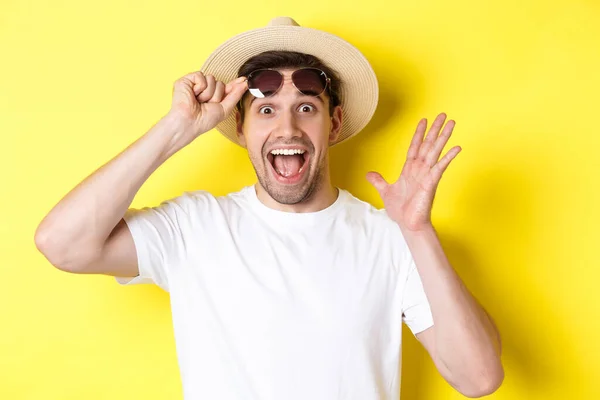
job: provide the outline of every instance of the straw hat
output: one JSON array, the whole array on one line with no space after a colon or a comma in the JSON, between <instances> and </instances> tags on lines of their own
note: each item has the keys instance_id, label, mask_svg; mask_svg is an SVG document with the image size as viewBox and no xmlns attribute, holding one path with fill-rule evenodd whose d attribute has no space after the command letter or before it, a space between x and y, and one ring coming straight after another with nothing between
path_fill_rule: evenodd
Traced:
<instances>
[{"instance_id":1,"label":"straw hat","mask_svg":"<svg viewBox=\"0 0 600 400\"><path fill-rule=\"evenodd\" d=\"M339 37L323 31L299 26L291 17L279 17L271 20L268 26L241 33L228 40L216 49L205 62L201 69L204 74L212 74L217 79L226 83L236 78L239 69L249 58L265 51L275 50L300 52L316 56L329 67L338 73L341 79L340 92L341 106L344 114L342 128L337 140L332 145L352 137L363 129L372 117L377 106L379 90L376 76L370 64L360 51L352 45ZM235 113L231 113L226 119L216 126L217 130L239 146L236 131Z\"/></svg>"}]
</instances>

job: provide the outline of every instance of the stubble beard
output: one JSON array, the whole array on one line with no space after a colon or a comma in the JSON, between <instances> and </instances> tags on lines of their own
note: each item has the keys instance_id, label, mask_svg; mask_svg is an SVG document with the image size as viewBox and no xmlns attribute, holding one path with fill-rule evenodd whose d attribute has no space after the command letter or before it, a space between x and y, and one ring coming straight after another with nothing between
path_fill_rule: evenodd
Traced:
<instances>
[{"instance_id":1,"label":"stubble beard","mask_svg":"<svg viewBox=\"0 0 600 400\"><path fill-rule=\"evenodd\" d=\"M316 193L324 186L327 161L327 152L318 162L314 164L313 154L310 158L310 165L304 166L309 170L305 172L308 176L305 180L294 185L287 185L276 182L272 176L268 160L261 157L258 161L252 155L250 158L259 182L272 199L281 204L292 205L308 201Z\"/></svg>"}]
</instances>

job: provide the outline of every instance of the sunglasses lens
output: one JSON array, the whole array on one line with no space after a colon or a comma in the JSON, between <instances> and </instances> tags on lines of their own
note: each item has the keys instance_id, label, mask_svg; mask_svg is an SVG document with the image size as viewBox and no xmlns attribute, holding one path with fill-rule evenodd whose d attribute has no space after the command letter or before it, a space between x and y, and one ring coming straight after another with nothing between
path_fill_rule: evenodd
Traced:
<instances>
[{"instance_id":1,"label":"sunglasses lens","mask_svg":"<svg viewBox=\"0 0 600 400\"><path fill-rule=\"evenodd\" d=\"M294 72L292 77L294 84L300 92L301 92L305 95L312 96L318 96L325 90L327 81L326 80L326 75L320 70L312 68L303 68L305 69L300 69Z\"/></svg>"},{"instance_id":2,"label":"sunglasses lens","mask_svg":"<svg viewBox=\"0 0 600 400\"><path fill-rule=\"evenodd\" d=\"M256 97L261 98L267 97L275 93L279 88L282 82L282 75L278 71L270 70L262 70L251 74L248 80L248 87L251 94Z\"/></svg>"}]
</instances>

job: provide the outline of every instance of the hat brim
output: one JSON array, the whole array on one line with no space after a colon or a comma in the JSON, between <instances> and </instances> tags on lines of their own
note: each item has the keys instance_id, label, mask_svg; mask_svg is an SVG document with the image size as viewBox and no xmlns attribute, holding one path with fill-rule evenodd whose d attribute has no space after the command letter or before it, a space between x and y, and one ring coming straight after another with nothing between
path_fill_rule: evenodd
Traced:
<instances>
[{"instance_id":1,"label":"hat brim","mask_svg":"<svg viewBox=\"0 0 600 400\"><path fill-rule=\"evenodd\" d=\"M300 26L267 26L242 33L230 39L217 48L205 62L201 69L205 75L211 74L218 80L227 83L236 78L240 67L250 58L263 52L275 50L300 52L315 56L339 74L341 80L340 89L340 97L343 114L342 128L338 137L332 145L339 143L359 133L371 119L377 106L379 93L377 78L369 62L359 50L343 39L327 32ZM216 129L233 142L239 145L236 130L235 113L231 112L227 118L217 125Z\"/></svg>"}]
</instances>

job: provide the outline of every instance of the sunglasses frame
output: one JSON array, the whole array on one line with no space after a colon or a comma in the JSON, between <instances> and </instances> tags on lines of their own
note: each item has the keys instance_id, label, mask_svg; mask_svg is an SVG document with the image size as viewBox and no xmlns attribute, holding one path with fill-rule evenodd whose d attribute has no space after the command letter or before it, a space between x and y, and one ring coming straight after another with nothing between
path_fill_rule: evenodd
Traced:
<instances>
[{"instance_id":1,"label":"sunglasses frame","mask_svg":"<svg viewBox=\"0 0 600 400\"><path fill-rule=\"evenodd\" d=\"M317 97L326 91L327 91L330 86L331 80L324 71L317 68L311 67L302 67L304 68L299 68L294 71L291 76L293 86L302 94L306 96L310 96ZM320 76L321 75L325 76L325 84L323 89L319 94L313 95L306 94L299 89L296 85L294 81L294 76L298 71L309 70L318 71ZM247 81L250 82L252 75L262 71L273 71L277 72L281 77L281 81L279 87L269 95L264 97L270 97L276 94L280 90L283 85L285 76L278 69L274 68L261 68L253 71L247 75Z\"/></svg>"}]
</instances>

